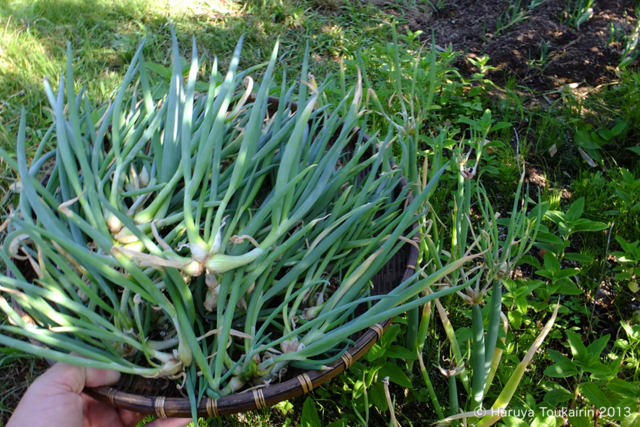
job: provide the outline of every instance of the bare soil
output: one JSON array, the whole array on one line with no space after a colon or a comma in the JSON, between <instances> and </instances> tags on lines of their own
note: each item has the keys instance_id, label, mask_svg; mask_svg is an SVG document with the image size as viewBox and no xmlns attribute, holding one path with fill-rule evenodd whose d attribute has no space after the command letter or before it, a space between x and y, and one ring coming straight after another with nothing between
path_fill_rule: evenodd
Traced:
<instances>
[{"instance_id":1,"label":"bare soil","mask_svg":"<svg viewBox=\"0 0 640 427\"><path fill-rule=\"evenodd\" d=\"M529 9L530 1L521 1L526 17L508 28L504 28L505 15L515 0L453 0L440 10L435 11L430 7L400 12L388 2L383 0L372 0L375 5L397 16L403 15L411 31L423 30L422 38L427 42L434 31L437 46L444 48L452 45L455 50L461 50L472 58L486 54L491 58L489 65L499 68L489 74L496 84L503 85L510 75L516 76L519 84L541 91L558 88L564 84L583 82L594 87L615 78L615 70L621 59L623 34L630 34L635 24L635 17L632 0L601 0L595 2L593 16L577 29L567 25L567 0L544 0L536 7ZM465 57L461 57L460 69L471 72L476 71ZM503 29L498 31L498 20L503 22Z\"/></svg>"}]
</instances>

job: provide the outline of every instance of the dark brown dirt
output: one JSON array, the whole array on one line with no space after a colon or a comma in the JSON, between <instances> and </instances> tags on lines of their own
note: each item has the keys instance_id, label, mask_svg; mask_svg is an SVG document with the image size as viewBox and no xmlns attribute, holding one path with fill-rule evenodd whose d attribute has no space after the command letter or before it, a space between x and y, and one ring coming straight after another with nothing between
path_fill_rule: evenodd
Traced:
<instances>
[{"instance_id":1,"label":"dark brown dirt","mask_svg":"<svg viewBox=\"0 0 640 427\"><path fill-rule=\"evenodd\" d=\"M451 44L455 50L463 50L471 59L486 54L491 58L489 65L499 68L489 74L496 84L503 85L510 75L515 75L520 83L532 89L542 91L558 88L564 84L584 82L593 87L615 78L615 70L620 61L623 47L619 37L623 34L630 34L635 24L632 0L596 1L593 16L576 30L565 24L567 0L543 0L536 8L528 9L529 1L525 0L521 2L526 15L525 19L497 33L497 23L500 18L505 21L504 14L515 0L451 0L447 6L438 11L433 11L429 8L407 11L402 14L412 31L422 30L424 41L430 40L432 30L435 34L436 44L444 49ZM402 15L386 1L376 0L372 2L396 16ZM471 73L477 71L463 56L458 66Z\"/></svg>"}]
</instances>

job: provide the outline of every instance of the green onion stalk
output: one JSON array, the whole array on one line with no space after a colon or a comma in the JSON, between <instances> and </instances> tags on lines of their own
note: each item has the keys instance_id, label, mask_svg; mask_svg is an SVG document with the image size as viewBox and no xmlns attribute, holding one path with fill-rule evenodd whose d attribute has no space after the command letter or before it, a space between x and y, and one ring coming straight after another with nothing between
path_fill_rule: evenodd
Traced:
<instances>
[{"instance_id":1,"label":"green onion stalk","mask_svg":"<svg viewBox=\"0 0 640 427\"><path fill-rule=\"evenodd\" d=\"M560 304L558 302L551 316L534 341L523 358L504 385L501 392L491 407L491 413L478 420L475 425L484 427L488 427L495 424L501 419L505 409L514 395L525 373L527 367L532 360L534 355L540 348L555 322ZM477 420L477 410L460 413L439 420L437 424L449 424L453 421L457 420L461 420L465 423L468 418Z\"/></svg>"},{"instance_id":2,"label":"green onion stalk","mask_svg":"<svg viewBox=\"0 0 640 427\"><path fill-rule=\"evenodd\" d=\"M536 237L543 215L547 208L547 203L538 203L533 209L529 209L529 198L527 193L521 201L524 177L524 167L516 190L514 204L509 217L503 219L493 209L481 182L476 187L476 199L482 218L477 236L472 229L467 207L461 218L466 218L467 228L455 227L463 232L459 236L464 236L469 232L473 233L474 240L483 254L483 275L476 283L458 294L471 308L472 327L471 354L472 379L471 383L469 408L473 410L482 407L484 396L495 374L496 364L500 359L502 352L497 346L501 321L504 325L502 306L502 280L509 277L522 256L530 250ZM458 364L460 355L455 335L447 332ZM481 306L486 302L489 306L487 327L485 328ZM448 320L440 304L436 302L443 324L447 324ZM468 271L461 269L460 276L467 280ZM500 237L501 229L506 231L506 237ZM465 197L468 189L464 188Z\"/></svg>"},{"instance_id":3,"label":"green onion stalk","mask_svg":"<svg viewBox=\"0 0 640 427\"><path fill-rule=\"evenodd\" d=\"M407 180L413 193L420 194L436 177L436 172L442 168L444 144L448 131L446 127L437 137L429 134L429 123L432 119L433 103L436 86L440 83L438 73L439 64L434 39L428 53L423 56L421 51L408 61L402 59L396 30L394 25L392 29L393 47L389 49L388 60L390 66L389 77L397 106L400 111L396 114L388 114L368 83L368 88L373 104L372 109L382 116L396 132L396 151L400 153L400 160L398 164ZM432 227L433 223L425 219L433 213L427 200L421 209L424 213L418 223L419 227L411 237L418 250L417 266L425 268L428 272L433 272L442 267L439 252L430 251L425 243L437 234L437 227ZM429 316L420 316L419 307L407 312L407 323L406 346L411 352L422 351L427 337ZM424 145L424 140L430 140L434 142L425 152L418 148ZM411 373L414 362L410 359L407 363L407 371ZM425 84L421 85L421 74L426 71ZM419 160L419 154L424 156L423 162ZM454 260L464 258L462 254ZM458 272L452 274L457 277Z\"/></svg>"},{"instance_id":4,"label":"green onion stalk","mask_svg":"<svg viewBox=\"0 0 640 427\"><path fill-rule=\"evenodd\" d=\"M415 126L413 110L408 111L404 101L401 71L398 51L399 47L395 25L392 25L393 47L387 59L392 66L389 70L389 79L392 83L393 89L398 96L401 111L399 120L388 114L373 89L370 81L365 77L365 81L367 92L367 98L371 98L373 105L369 108L384 118L384 125L389 127L390 131L394 131L394 143L401 153L400 162L397 166L408 180L410 192L419 191L419 187L413 188L417 174L417 159L416 140L408 135L410 133L415 134ZM341 64L341 85L343 93L346 85L344 71ZM360 56L359 59L360 67L364 70L366 65ZM410 313L415 316L419 309L415 308ZM410 330L416 322L410 322L409 328Z\"/></svg>"},{"instance_id":5,"label":"green onion stalk","mask_svg":"<svg viewBox=\"0 0 640 427\"><path fill-rule=\"evenodd\" d=\"M511 216L502 220L494 213L479 179L479 166L488 134L492 129L491 111L487 110L480 119L464 121L468 126L469 139L457 145L451 154L456 163L450 168L457 178L457 190L454 196L451 241L451 248L447 253L444 249L444 235L438 228L439 219L434 212L428 212L433 219L420 221L419 264L424 266L425 275L442 269L444 261L451 265L456 261L468 257L475 246L483 253L482 263L469 270L466 264L445 278L449 286L470 282L472 275L476 280L473 286L466 287L464 292L457 292L471 307L473 334L471 349L472 375L470 379L452 326L440 301L434 300L448 336L455 364L460 367L456 375L449 375L450 391L457 396L455 376L459 376L471 399L471 409L481 407L485 390L493 379L492 366L501 355L497 342L501 316L502 280L510 275L522 256L530 250L547 204L540 203L528 213L528 194L521 203L524 170L517 188ZM427 59L429 91L425 91L426 98L416 91L415 84L421 59L419 53L409 70L400 61L397 47L389 56L389 61L393 66L393 82L401 112L395 116L402 120L393 124L399 131L397 139L401 148L404 172L418 192L425 188L443 162L443 148L448 141L449 132L446 128L436 136L427 137L429 145L420 177L416 162L417 156L406 155L417 152L419 133L429 113L437 80L436 54L433 46ZM430 307L424 307L422 320L417 310L408 312L407 348L420 354L427 338ZM481 225L473 225L471 219L471 208L474 195L482 215ZM489 323L485 331L481 307L485 302L485 296L489 296ZM373 96L374 105L382 117L389 118L377 98ZM412 73L413 79L406 84L403 80L403 73ZM500 237L499 227L507 230L506 237ZM419 114L415 113L413 105L420 102ZM476 226L480 231L473 233ZM477 271L485 272L478 276Z\"/></svg>"},{"instance_id":6,"label":"green onion stalk","mask_svg":"<svg viewBox=\"0 0 640 427\"><path fill-rule=\"evenodd\" d=\"M402 176L415 148L395 125L369 138L355 128L369 129L371 113L363 106L362 75L349 92L344 84L334 105L331 76L324 82L307 81L308 49L304 59L301 82L287 80L285 72L276 86L277 42L268 63L238 72L242 43L240 39L224 76L215 62L209 70L199 61L195 41L188 70L182 70L177 37L172 33L173 68L168 82L144 58L144 45L138 49L113 100L96 104L83 89L76 93L69 47L67 66L56 93L49 79L43 82L54 120L31 160L26 156L28 140L24 110L18 131L17 159L0 150L0 154L23 183L19 199L10 217L9 231L0 252L9 274L0 276L0 292L16 301L29 317L27 322L3 296L0 303L11 324L1 326L0 344L58 361L152 377L184 378L190 400L205 393L215 398L252 386L269 384L281 378L289 367L321 370L344 353L354 333L403 312L467 288L476 278L436 290L429 289L480 255L469 254L411 277L386 296L370 296L372 278L401 248L416 219L425 209L448 165L443 163L422 186L413 185L416 175ZM250 73L265 67L261 83L254 83ZM400 146L402 156L393 169L394 148ZM366 315L354 316L357 306L369 305ZM41 342L46 348L15 338L20 336ZM279 92L279 103L272 104L268 96ZM197 80L206 73L208 82Z\"/></svg>"}]
</instances>

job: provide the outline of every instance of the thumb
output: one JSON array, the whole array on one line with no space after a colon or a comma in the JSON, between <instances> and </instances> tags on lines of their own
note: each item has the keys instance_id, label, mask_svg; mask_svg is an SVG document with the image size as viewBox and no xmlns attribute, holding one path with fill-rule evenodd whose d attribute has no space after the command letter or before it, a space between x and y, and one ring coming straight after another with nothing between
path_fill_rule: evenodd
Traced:
<instances>
[{"instance_id":1,"label":"thumb","mask_svg":"<svg viewBox=\"0 0 640 427\"><path fill-rule=\"evenodd\" d=\"M38 385L47 389L56 389L67 392L72 392L77 394L81 393L84 387L94 387L112 384L118 381L120 377L120 373L115 371L80 367L61 363L57 363L37 380Z\"/></svg>"},{"instance_id":2,"label":"thumb","mask_svg":"<svg viewBox=\"0 0 640 427\"><path fill-rule=\"evenodd\" d=\"M116 371L110 370L99 369L89 368L84 368L86 373L85 380L85 387L96 387L115 384L120 378L120 373Z\"/></svg>"},{"instance_id":3,"label":"thumb","mask_svg":"<svg viewBox=\"0 0 640 427\"><path fill-rule=\"evenodd\" d=\"M61 363L57 363L32 384L19 404L9 422L7 427L38 426L82 426L83 420L83 400L80 395L85 386L96 386L114 383L119 379L120 374L114 371L91 369Z\"/></svg>"}]
</instances>

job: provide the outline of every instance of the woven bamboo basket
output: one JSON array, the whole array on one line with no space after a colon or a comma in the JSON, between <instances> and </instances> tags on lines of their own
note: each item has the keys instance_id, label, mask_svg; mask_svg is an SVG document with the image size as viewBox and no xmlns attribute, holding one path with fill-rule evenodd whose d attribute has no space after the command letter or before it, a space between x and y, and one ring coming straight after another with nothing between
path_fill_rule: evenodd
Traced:
<instances>
[{"instance_id":1,"label":"woven bamboo basket","mask_svg":"<svg viewBox=\"0 0 640 427\"><path fill-rule=\"evenodd\" d=\"M205 397L200 400L197 410L199 417L217 417L261 409L307 393L346 370L361 357L380 339L393 320L389 319L356 334L352 338L355 342L338 360L328 365L328 369L307 371L291 370L281 382L263 388L239 392L232 395L224 396L217 400ZM189 399L176 387L174 382L165 378L153 379L124 374L115 385L84 389L86 393L117 408L124 409L147 415L155 415L161 418L176 417L192 417ZM415 273L418 254L416 246L405 243L395 255L372 279L373 287L370 295L383 295L388 293ZM361 136L365 142L370 138L358 128L353 128L352 143L345 148L344 156L349 159L356 140ZM269 97L268 110L271 115L276 113L279 103L279 98ZM417 223L409 230L407 237L417 243L418 239ZM31 268L29 263L16 263L23 271ZM400 192L407 183L403 178L395 191ZM354 315L361 315L366 311L366 307L358 307ZM13 308L24 314L16 301L12 298ZM360 179L366 177L370 170L364 169L359 176ZM292 102L289 107L294 113L297 109L297 104ZM32 271L24 271L26 277L35 277ZM256 96L251 96L249 100L254 101ZM410 201L414 198L409 194Z\"/></svg>"}]
</instances>

